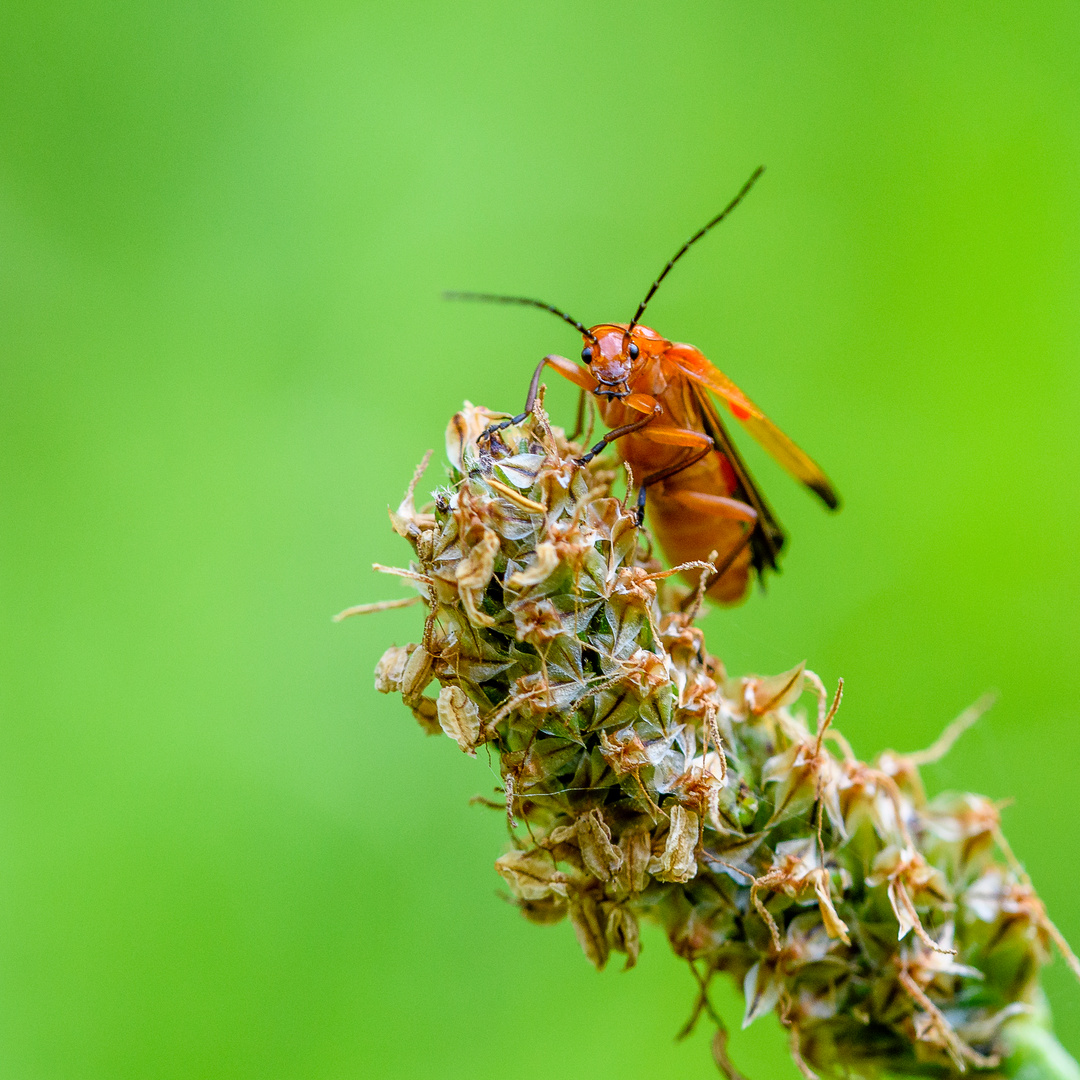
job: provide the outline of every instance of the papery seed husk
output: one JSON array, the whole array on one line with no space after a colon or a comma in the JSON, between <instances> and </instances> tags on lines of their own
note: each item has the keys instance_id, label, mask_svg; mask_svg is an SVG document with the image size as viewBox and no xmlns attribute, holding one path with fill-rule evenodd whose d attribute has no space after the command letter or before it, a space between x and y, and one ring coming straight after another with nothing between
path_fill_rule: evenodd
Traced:
<instances>
[{"instance_id":1,"label":"papery seed husk","mask_svg":"<svg viewBox=\"0 0 1080 1080\"><path fill-rule=\"evenodd\" d=\"M568 895L567 875L556 869L550 859L540 855L517 851L510 851L495 861L496 869L517 896L530 901L539 901L555 896L566 899Z\"/></svg>"},{"instance_id":2,"label":"papery seed husk","mask_svg":"<svg viewBox=\"0 0 1080 1080\"><path fill-rule=\"evenodd\" d=\"M623 864L623 853L611 843L611 833L600 812L594 808L578 820L577 833L582 859L587 870L596 878L605 882L611 881L613 876Z\"/></svg>"},{"instance_id":3,"label":"papery seed husk","mask_svg":"<svg viewBox=\"0 0 1080 1080\"><path fill-rule=\"evenodd\" d=\"M580 945L587 958L598 969L602 970L606 964L610 948L606 935L606 920L594 893L575 889L570 898L569 916Z\"/></svg>"},{"instance_id":4,"label":"papery seed husk","mask_svg":"<svg viewBox=\"0 0 1080 1080\"><path fill-rule=\"evenodd\" d=\"M450 737L455 740L463 751L474 757L479 731L479 712L477 707L458 686L444 686L440 692L437 701L437 710L439 723L443 731Z\"/></svg>"},{"instance_id":5,"label":"papery seed husk","mask_svg":"<svg viewBox=\"0 0 1080 1080\"><path fill-rule=\"evenodd\" d=\"M627 906L617 903L606 904L607 912L605 934L610 948L626 954L627 958L625 967L627 970L635 966L640 952L640 940L638 923L634 914Z\"/></svg>"},{"instance_id":6,"label":"papery seed husk","mask_svg":"<svg viewBox=\"0 0 1080 1080\"><path fill-rule=\"evenodd\" d=\"M641 893L649 881L648 866L651 855L651 833L641 826L628 828L620 838L619 846L623 856L623 862L620 868L620 882L624 891L631 893Z\"/></svg>"},{"instance_id":7,"label":"papery seed husk","mask_svg":"<svg viewBox=\"0 0 1080 1080\"><path fill-rule=\"evenodd\" d=\"M401 676L399 689L404 699L408 701L419 697L432 680L433 676L432 656L423 645L417 645L410 654Z\"/></svg>"},{"instance_id":8,"label":"papery seed husk","mask_svg":"<svg viewBox=\"0 0 1080 1080\"><path fill-rule=\"evenodd\" d=\"M694 856L694 848L697 842L699 817L696 813L686 810L677 803L670 807L670 825L663 851L655 862L656 866L650 865L650 869L661 880L675 882L686 882L697 874L697 865Z\"/></svg>"},{"instance_id":9,"label":"papery seed husk","mask_svg":"<svg viewBox=\"0 0 1080 1080\"><path fill-rule=\"evenodd\" d=\"M411 645L402 647L392 646L381 657L375 669L375 689L384 694L401 692L405 669L408 662L411 651L415 650L416 646Z\"/></svg>"}]
</instances>

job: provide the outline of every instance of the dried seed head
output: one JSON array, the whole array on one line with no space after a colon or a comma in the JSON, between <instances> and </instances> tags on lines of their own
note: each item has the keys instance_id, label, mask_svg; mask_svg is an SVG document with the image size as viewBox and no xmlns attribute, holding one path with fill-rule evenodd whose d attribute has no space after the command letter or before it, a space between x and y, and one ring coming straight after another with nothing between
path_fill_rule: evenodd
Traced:
<instances>
[{"instance_id":1,"label":"dried seed head","mask_svg":"<svg viewBox=\"0 0 1080 1080\"><path fill-rule=\"evenodd\" d=\"M399 573L418 585L428 609L422 644L388 649L375 672L379 691L400 693L426 731L447 733L468 755L485 743L500 763L512 847L494 865L526 917L545 924L568 917L588 960L602 968L613 951L637 961L641 917L660 922L676 952L691 963L701 994L696 1014L709 1010L707 986L714 973L727 973L744 989L744 1026L774 1008L790 1032L792 1053L803 1073L851 1077L914 1071L942 1076L992 1065L1008 1048L1009 1028L1039 1005L1037 975L1054 942L1076 963L1005 844L996 805L974 794L926 799L917 771L970 722L968 713L925 755L884 754L874 766L858 761L832 723L838 703L804 663L778 676L729 679L721 662L706 653L690 589L660 571L634 513L610 494L616 470L601 457L580 468L567 441L543 421L528 421L480 441L494 414L467 404L446 430L451 485L436 493L434 513L415 511L414 481L391 523L413 547L415 563ZM730 1077L737 1077L719 1033L715 1058ZM799 706L808 698L815 715L812 728ZM442 687L434 698L424 693L433 678Z\"/></svg>"}]
</instances>

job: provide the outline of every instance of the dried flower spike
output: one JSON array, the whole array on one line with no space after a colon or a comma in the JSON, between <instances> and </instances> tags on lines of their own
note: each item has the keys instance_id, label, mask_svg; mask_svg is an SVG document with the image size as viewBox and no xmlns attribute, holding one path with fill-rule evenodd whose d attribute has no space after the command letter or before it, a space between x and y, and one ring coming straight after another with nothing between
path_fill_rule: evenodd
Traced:
<instances>
[{"instance_id":1,"label":"dried flower spike","mask_svg":"<svg viewBox=\"0 0 1080 1080\"><path fill-rule=\"evenodd\" d=\"M948 795L927 801L913 756L886 753L871 765L858 760L832 723L839 703L802 664L781 676L730 678L719 660L707 654L693 618L701 598L655 563L634 512L611 494L615 470L602 458L576 466L581 450L550 427L543 412L480 443L495 414L467 403L446 432L451 482L435 492L432 509L416 510L413 499L419 471L391 522L415 551L410 568L394 571L415 587L428 612L421 643L388 650L375 671L379 691L400 693L427 733L448 735L469 755L485 746L499 761L512 846L494 865L525 916L540 923L569 920L588 959L601 969L616 952L632 967L639 955L639 920L658 922L697 980L698 1000L686 1033L704 1011L718 1024L713 1057L728 1078L740 1077L727 1056L725 1032L707 997L713 976L727 973L744 989L744 1027L773 1010L789 1031L791 1052L805 1076L870 1077L883 1073L949 1076L971 1071L1026 1077L1080 1077L1073 1062L1047 1031L1037 975L1055 945L1077 964L1003 840L994 804L976 795ZM813 730L798 705L809 696L816 704Z\"/></svg>"}]
</instances>

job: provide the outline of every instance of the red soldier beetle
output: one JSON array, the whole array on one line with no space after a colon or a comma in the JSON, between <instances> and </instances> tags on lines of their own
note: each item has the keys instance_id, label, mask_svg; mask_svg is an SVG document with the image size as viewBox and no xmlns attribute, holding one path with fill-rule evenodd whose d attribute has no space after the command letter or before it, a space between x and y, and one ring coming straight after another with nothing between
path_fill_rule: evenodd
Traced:
<instances>
[{"instance_id":1,"label":"red soldier beetle","mask_svg":"<svg viewBox=\"0 0 1080 1080\"><path fill-rule=\"evenodd\" d=\"M761 578L767 570L778 570L777 557L785 541L785 533L753 480L708 394L712 392L726 404L734 417L786 471L816 494L831 511L839 508L839 496L819 466L764 415L750 399L693 345L672 342L639 322L649 302L677 261L742 201L765 169L759 167L725 208L682 245L650 287L630 323L602 323L589 328L551 304L529 298L475 293L446 293L447 298L521 304L547 310L571 325L583 336L582 366L558 354L547 354L533 373L523 413L487 428L482 438L524 420L534 409L543 368L549 367L595 397L600 414L610 431L579 460L585 464L612 443L639 482L638 501L639 522L643 521L647 503L652 532L673 564L713 559L716 569L707 582L706 595L719 603L734 604L745 598L752 570Z\"/></svg>"}]
</instances>

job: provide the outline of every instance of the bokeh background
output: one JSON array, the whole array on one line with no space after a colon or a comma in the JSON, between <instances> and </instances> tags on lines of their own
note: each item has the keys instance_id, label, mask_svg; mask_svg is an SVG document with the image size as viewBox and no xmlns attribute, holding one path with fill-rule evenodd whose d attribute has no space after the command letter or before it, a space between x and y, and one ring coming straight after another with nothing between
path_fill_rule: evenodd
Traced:
<instances>
[{"instance_id":1,"label":"bokeh background","mask_svg":"<svg viewBox=\"0 0 1080 1080\"><path fill-rule=\"evenodd\" d=\"M709 642L735 672L782 670L804 658L829 681L848 680L839 723L861 754L920 747L988 687L1001 701L927 777L931 788L970 787L1007 800L1006 829L1064 932L1080 944L1077 864L1080 602L1080 14L1074 3L728 2L369 3L229 0L28 1L0 11L0 319L3 522L0 769L0 1076L15 1078L546 1078L564 1066L590 1077L713 1076L705 1034L674 1044L692 997L689 977L652 933L637 971L593 973L566 927L535 928L499 898L492 862L506 841L500 817L466 802L496 784L486 766L421 733L400 703L375 694L370 673L385 645L417 639L417 609L331 625L334 610L404 593L368 566L407 557L384 515L462 398L516 410L540 355L580 348L569 329L539 312L441 303L444 287L521 292L561 304L586 322L626 318L665 259L764 162L768 173L738 213L677 268L651 306L649 322L668 336L696 343L829 468L847 504L832 518L751 447L746 451L792 537L783 574L742 608L708 615ZM733 1056L754 1077L795 1077L775 1022L734 1035ZM1065 1044L1080 1052L1080 991L1057 961L1045 977ZM555 417L570 418L573 392L552 387ZM717 998L737 1028L742 1004L726 989Z\"/></svg>"}]
</instances>

